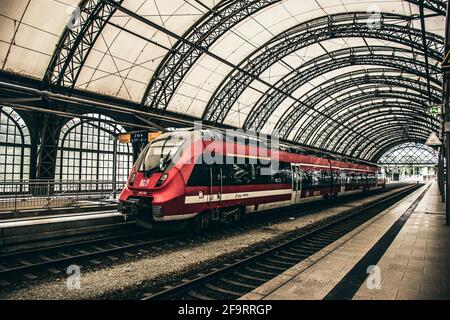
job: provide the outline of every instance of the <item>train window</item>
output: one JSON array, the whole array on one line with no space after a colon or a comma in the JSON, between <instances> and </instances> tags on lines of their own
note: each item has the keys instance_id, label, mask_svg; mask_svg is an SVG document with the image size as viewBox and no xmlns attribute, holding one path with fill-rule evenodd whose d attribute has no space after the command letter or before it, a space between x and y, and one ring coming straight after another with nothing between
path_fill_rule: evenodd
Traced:
<instances>
[{"instance_id":1,"label":"train window","mask_svg":"<svg viewBox=\"0 0 450 320\"><path fill-rule=\"evenodd\" d=\"M258 184L271 184L272 182L272 177L270 169L270 167L259 164L256 164L252 167L254 167L255 175L255 183Z\"/></svg>"},{"instance_id":2,"label":"train window","mask_svg":"<svg viewBox=\"0 0 450 320\"><path fill-rule=\"evenodd\" d=\"M355 175L354 173L350 173L352 174L348 174L347 177L347 183L348 185L353 184L356 182Z\"/></svg>"},{"instance_id":3,"label":"train window","mask_svg":"<svg viewBox=\"0 0 450 320\"><path fill-rule=\"evenodd\" d=\"M322 171L319 180L319 182L321 186L327 186L331 184L331 176L329 171Z\"/></svg>"},{"instance_id":4,"label":"train window","mask_svg":"<svg viewBox=\"0 0 450 320\"><path fill-rule=\"evenodd\" d=\"M309 189L311 188L313 179L312 178L312 172L310 171L302 171L302 188L305 189Z\"/></svg>"},{"instance_id":5,"label":"train window","mask_svg":"<svg viewBox=\"0 0 450 320\"><path fill-rule=\"evenodd\" d=\"M150 148L150 144L148 144L143 150L138 157L137 162L136 160L135 167L137 168L141 168L142 162L144 158L144 157L147 153L148 149Z\"/></svg>"},{"instance_id":6,"label":"train window","mask_svg":"<svg viewBox=\"0 0 450 320\"><path fill-rule=\"evenodd\" d=\"M321 177L321 172L319 171L313 171L311 172L312 182L312 186L318 186L320 185Z\"/></svg>"},{"instance_id":7,"label":"train window","mask_svg":"<svg viewBox=\"0 0 450 320\"><path fill-rule=\"evenodd\" d=\"M341 182L342 177L340 176L344 175L340 172L338 171L333 171L332 173L332 177L333 183L334 185L338 185L342 183Z\"/></svg>"},{"instance_id":8,"label":"train window","mask_svg":"<svg viewBox=\"0 0 450 320\"><path fill-rule=\"evenodd\" d=\"M141 165L140 170L148 174L155 172L164 171L168 169L168 167L172 163L172 159L179 151L185 140L181 138L173 137L175 138L170 137L170 138L162 140L158 140L151 143L149 148L148 148L144 157Z\"/></svg>"},{"instance_id":9,"label":"train window","mask_svg":"<svg viewBox=\"0 0 450 320\"><path fill-rule=\"evenodd\" d=\"M359 184L363 184L364 182L364 174L359 174L357 175L358 179L357 179Z\"/></svg>"},{"instance_id":10,"label":"train window","mask_svg":"<svg viewBox=\"0 0 450 320\"><path fill-rule=\"evenodd\" d=\"M252 184L254 175L253 174L253 166L248 164L233 164L233 166L234 184L239 185L247 185Z\"/></svg>"},{"instance_id":11,"label":"train window","mask_svg":"<svg viewBox=\"0 0 450 320\"><path fill-rule=\"evenodd\" d=\"M368 176L368 183L371 184L375 184L377 181L376 175L373 173L369 173Z\"/></svg>"},{"instance_id":12,"label":"train window","mask_svg":"<svg viewBox=\"0 0 450 320\"><path fill-rule=\"evenodd\" d=\"M221 166L222 168L223 186L230 186L234 185L234 180L233 165L231 164L225 164Z\"/></svg>"},{"instance_id":13,"label":"train window","mask_svg":"<svg viewBox=\"0 0 450 320\"><path fill-rule=\"evenodd\" d=\"M188 187L209 186L211 182L210 179L210 174L209 167L205 165L201 164L196 164L190 177L187 184Z\"/></svg>"},{"instance_id":14,"label":"train window","mask_svg":"<svg viewBox=\"0 0 450 320\"><path fill-rule=\"evenodd\" d=\"M276 171L272 165L272 183L277 184L292 184L292 175L291 164L289 163L282 163L280 162Z\"/></svg>"}]
</instances>

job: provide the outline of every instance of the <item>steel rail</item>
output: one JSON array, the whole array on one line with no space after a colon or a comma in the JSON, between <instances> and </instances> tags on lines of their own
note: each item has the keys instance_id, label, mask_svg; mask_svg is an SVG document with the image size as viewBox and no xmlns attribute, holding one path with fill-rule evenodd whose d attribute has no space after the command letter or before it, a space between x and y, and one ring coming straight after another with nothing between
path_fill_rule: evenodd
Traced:
<instances>
[{"instance_id":1,"label":"steel rail","mask_svg":"<svg viewBox=\"0 0 450 320\"><path fill-rule=\"evenodd\" d=\"M173 236L155 235L148 231L136 232L98 239L86 240L80 241L38 249L8 253L0 255L0 279L5 279L13 275L22 274L34 270L38 270L76 261L83 261L89 258L104 256L117 253L125 252L128 250L150 247L164 246L175 242L204 237L217 236L222 235L234 230L240 231L243 229L252 229L264 226L267 222L271 223L278 220L282 221L288 216L302 216L314 212L317 208L317 200L315 202L304 204L300 213L298 207L293 207L281 212L275 210L270 210L254 216L250 216L238 224L229 228L225 228L221 225L198 233L183 232ZM364 197L363 193L344 196L339 200L343 202L350 201L355 198ZM393 190L403 187L395 185L389 190ZM328 203L324 208L333 206L337 203ZM78 252L74 254L70 250ZM101 248L102 243L106 246ZM374 193L380 190L373 190ZM276 211L277 215L272 214ZM54 259L50 256L56 256ZM120 243L114 243L116 241Z\"/></svg>"},{"instance_id":2,"label":"steel rail","mask_svg":"<svg viewBox=\"0 0 450 320\"><path fill-rule=\"evenodd\" d=\"M332 222L300 236L296 236L279 245L272 246L262 251L258 251L253 255L226 266L218 270L214 270L204 275L202 274L198 277L152 295L147 294L142 300L153 300L186 299L190 300L197 299L211 299L238 298L243 295L258 287L260 285L251 285L247 282L243 283L235 280L236 276L228 277L238 271L245 274L239 273L239 277L259 279L261 284L273 278L331 243L358 227L372 218L369 213L369 218L364 219L350 230L346 227L345 223L361 217L364 213L368 213L371 210L390 205L419 188L419 186L415 185L362 208L350 214L340 218ZM288 252L292 250L298 253L298 259L293 256L286 259L279 259L283 252ZM260 269L248 268L251 272L247 274L242 270L250 265L254 266L256 262ZM239 292L225 288L230 285L243 289ZM275 266L270 267L260 261L271 260ZM218 280L228 284L224 287L218 287ZM308 242L309 239L309 244L305 244L303 249L299 250L298 244ZM312 240L314 236L318 236L319 241ZM208 291L213 295L208 295L203 292ZM340 230L334 233L333 228ZM290 259L292 263L285 262ZM378 215L381 212L377 212L374 216ZM284 263L287 266L279 266Z\"/></svg>"}]
</instances>

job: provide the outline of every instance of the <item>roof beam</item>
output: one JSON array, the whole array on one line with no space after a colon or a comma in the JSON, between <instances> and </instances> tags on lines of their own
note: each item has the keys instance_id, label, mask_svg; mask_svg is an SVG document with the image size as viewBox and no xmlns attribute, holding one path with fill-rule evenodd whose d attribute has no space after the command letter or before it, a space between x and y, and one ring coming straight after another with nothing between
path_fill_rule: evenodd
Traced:
<instances>
[{"instance_id":1,"label":"roof beam","mask_svg":"<svg viewBox=\"0 0 450 320\"><path fill-rule=\"evenodd\" d=\"M361 121L369 120L374 115L388 114L389 112L396 115L401 114L405 115L409 114L413 114L417 117L433 123L431 116L426 113L424 109L420 110L417 105L411 104L406 101L404 102L393 102L381 101L383 102L369 103L365 105L356 104L351 107L353 108L342 108L339 113L342 120L356 126ZM320 140L326 143L332 140L333 135L338 132L335 127L327 125L327 123L321 123L320 125L312 130L308 139L299 140L300 134L296 136L295 140L310 145L318 145ZM435 128L438 128L438 122L434 121ZM369 113L373 110L377 110L377 113Z\"/></svg>"},{"instance_id":2,"label":"roof beam","mask_svg":"<svg viewBox=\"0 0 450 320\"><path fill-rule=\"evenodd\" d=\"M203 52L203 53L224 64L228 66L234 70L249 77L254 80L259 82L294 100L301 104L304 104L300 99L285 91L262 79L257 75L218 56L207 49L200 46L155 23L147 19L124 7L120 4L116 3L112 0L100 0L111 5L123 13L166 34L167 35L192 47ZM351 131L352 129L343 124L340 125L344 127ZM309 105L304 107L314 110ZM370 136L365 138L370 140ZM340 121L332 119L334 121ZM318 112L322 114L324 113Z\"/></svg>"},{"instance_id":3,"label":"roof beam","mask_svg":"<svg viewBox=\"0 0 450 320\"><path fill-rule=\"evenodd\" d=\"M193 121L200 121L200 119L194 118L187 115L183 115L167 112L160 114L140 110L140 105L129 101L79 90L74 90L71 96L51 92L41 88L41 82L36 80L0 71L0 96L18 96L39 97L44 101L50 101L55 110L49 108L48 104L43 104L39 106L34 106L27 103L22 103L12 106L13 108L31 112L47 113L67 118L83 118L85 113L97 113L109 116L114 119L119 119L116 123L132 128L139 128L148 129L148 125L137 124L135 115L165 124L172 127L192 127ZM300 147L309 150L331 154L328 150L322 150L290 141L280 139L280 142ZM215 130L222 129L240 129L235 127L224 125L211 126L203 123L203 128ZM343 154L332 153L336 157L344 157L351 160L358 161L363 160ZM71 111L59 111L63 108ZM127 123L124 119L127 119L132 122Z\"/></svg>"},{"instance_id":4,"label":"roof beam","mask_svg":"<svg viewBox=\"0 0 450 320\"><path fill-rule=\"evenodd\" d=\"M431 90L429 64L429 58L427 41L426 34L425 14L424 11L424 0L419 0L420 21L421 21L422 40L423 50L425 61L427 78L426 76L426 78L428 86L429 105L430 104L432 103L431 98Z\"/></svg>"},{"instance_id":5,"label":"roof beam","mask_svg":"<svg viewBox=\"0 0 450 320\"><path fill-rule=\"evenodd\" d=\"M256 51L242 63L240 68L259 76L272 65L286 56L300 49L325 40L346 37L367 37L389 41L422 50L421 39L421 30L409 28L410 17L381 13L382 27L375 29L368 27L367 22L372 16L366 13L348 13L327 16L315 19L298 25L278 35ZM218 88L208 104L203 116L205 120L219 123L223 123L226 117L238 99L245 90L255 79L242 72L231 72ZM443 38L427 32L427 40L433 46L429 48L429 56L436 60L441 60L443 53ZM416 63L414 59L410 59L409 63Z\"/></svg>"},{"instance_id":6,"label":"roof beam","mask_svg":"<svg viewBox=\"0 0 450 320\"><path fill-rule=\"evenodd\" d=\"M424 68L423 64L411 62L411 59L399 56L400 57L396 57L385 55L378 55L374 56L370 55L356 55L352 60L354 64L363 65L371 64L374 65L387 66L411 73L418 73L418 70L415 70L416 67L421 66L421 73ZM292 79L292 82L286 83L284 84L291 86L293 91L306 81L306 79L314 78L320 74L341 68L348 64L349 59L344 57L334 61L329 61L323 64L316 65L311 68L303 70L303 79L299 79L297 84L297 79ZM276 125L276 128L279 132L281 137L285 138L289 136L291 132L301 118L301 117L309 110L302 105L295 105L294 103ZM253 110L251 114L258 112L264 112L263 116L265 117L264 122L274 109L282 102L283 97L275 97L276 99L269 101L268 107L268 111ZM438 68L434 68L436 73L440 75L440 71ZM434 79L433 82L441 83L438 79ZM425 74L423 71L422 75L424 78Z\"/></svg>"},{"instance_id":7,"label":"roof beam","mask_svg":"<svg viewBox=\"0 0 450 320\"><path fill-rule=\"evenodd\" d=\"M62 87L67 87L73 89L75 85L82 68L94 45L104 28L115 11L114 7L102 1L87 0L83 0L80 5L80 15L78 19L79 26L67 26L64 31L55 50L44 77L43 82L44 88L52 88L57 91ZM120 5L124 0L117 0Z\"/></svg>"}]
</instances>

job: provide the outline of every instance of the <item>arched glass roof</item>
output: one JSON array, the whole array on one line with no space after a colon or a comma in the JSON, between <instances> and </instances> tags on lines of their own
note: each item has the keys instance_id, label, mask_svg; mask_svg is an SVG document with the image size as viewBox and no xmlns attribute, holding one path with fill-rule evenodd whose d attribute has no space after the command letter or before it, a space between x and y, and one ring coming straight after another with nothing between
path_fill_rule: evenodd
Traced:
<instances>
[{"instance_id":1,"label":"arched glass roof","mask_svg":"<svg viewBox=\"0 0 450 320\"><path fill-rule=\"evenodd\" d=\"M437 151L427 146L422 144L412 143L405 143L395 147L388 151L383 155L379 161L379 163L389 165L410 165L414 164L429 165L437 165L438 161L438 155Z\"/></svg>"},{"instance_id":2,"label":"arched glass roof","mask_svg":"<svg viewBox=\"0 0 450 320\"><path fill-rule=\"evenodd\" d=\"M406 142L424 142L430 133L438 128L438 120L426 114L427 105L439 103L442 95L442 78L440 68L443 52L446 1L442 0L238 0L62 0L2 0L0 7L0 63L2 70L42 80L43 86L53 91L79 89L129 100L140 104L145 110L162 113L166 111L192 116L212 124L226 125L270 133L279 132L282 138L371 160L395 145Z\"/></svg>"}]
</instances>

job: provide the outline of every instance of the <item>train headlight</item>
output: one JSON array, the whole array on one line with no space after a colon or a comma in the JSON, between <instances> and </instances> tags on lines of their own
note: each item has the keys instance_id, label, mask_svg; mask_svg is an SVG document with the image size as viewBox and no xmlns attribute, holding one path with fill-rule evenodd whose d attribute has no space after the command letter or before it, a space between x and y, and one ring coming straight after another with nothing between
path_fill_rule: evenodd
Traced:
<instances>
[{"instance_id":1,"label":"train headlight","mask_svg":"<svg viewBox=\"0 0 450 320\"><path fill-rule=\"evenodd\" d=\"M129 186L133 186L136 178L136 173L133 173L130 177L128 182L129 184Z\"/></svg>"},{"instance_id":2,"label":"train headlight","mask_svg":"<svg viewBox=\"0 0 450 320\"><path fill-rule=\"evenodd\" d=\"M156 187L161 187L167 179L168 178L168 174L163 174L156 185Z\"/></svg>"}]
</instances>

